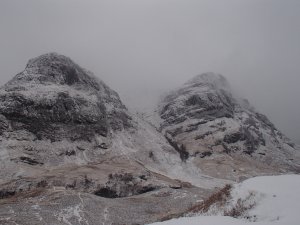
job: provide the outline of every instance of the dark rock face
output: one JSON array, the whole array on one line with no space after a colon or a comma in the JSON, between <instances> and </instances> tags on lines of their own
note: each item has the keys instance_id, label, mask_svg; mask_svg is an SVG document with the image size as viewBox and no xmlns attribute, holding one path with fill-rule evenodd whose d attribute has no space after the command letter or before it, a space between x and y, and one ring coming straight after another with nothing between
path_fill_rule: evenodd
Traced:
<instances>
[{"instance_id":1,"label":"dark rock face","mask_svg":"<svg viewBox=\"0 0 300 225\"><path fill-rule=\"evenodd\" d=\"M0 190L0 199L1 199L13 196L15 195L15 191L5 190Z\"/></svg>"},{"instance_id":2,"label":"dark rock face","mask_svg":"<svg viewBox=\"0 0 300 225\"><path fill-rule=\"evenodd\" d=\"M162 128L171 124L179 124L189 119L201 119L200 123L204 123L215 119L224 117L229 118L233 118L235 109L236 103L232 97L230 92L226 89L227 87L223 77L215 78L223 80L219 85L221 85L220 89L215 89L215 85L208 83L194 83L195 81L199 82L202 80L194 80L187 83L185 87L178 90L172 93L166 97L163 101L164 102L162 108L159 113L162 119L166 121L162 124ZM195 93L193 90L198 88L203 89L204 93ZM184 100L180 100L180 104L178 101L182 96L185 96Z\"/></svg>"},{"instance_id":3,"label":"dark rock face","mask_svg":"<svg viewBox=\"0 0 300 225\"><path fill-rule=\"evenodd\" d=\"M185 146L183 144L179 144L174 140L173 139L173 138L168 135L165 136L170 145L178 152L182 161L184 162L189 158L189 154L186 150Z\"/></svg>"},{"instance_id":4,"label":"dark rock face","mask_svg":"<svg viewBox=\"0 0 300 225\"><path fill-rule=\"evenodd\" d=\"M36 135L37 139L41 139L46 138L54 141L59 139L68 138L73 140L78 139L86 140L94 133L101 135L106 136L109 126L104 104L99 103L94 106L95 114L86 114L79 110L85 107L89 107L88 103L83 99L70 97L68 93L57 93L57 97L49 101L46 100L37 102L32 99L28 99L24 95L16 93L9 93L0 97L1 104L0 108L1 112L11 123L12 129L16 130L20 129L24 129ZM66 132L60 130L63 126ZM78 133L77 135L73 133Z\"/></svg>"},{"instance_id":5,"label":"dark rock face","mask_svg":"<svg viewBox=\"0 0 300 225\"><path fill-rule=\"evenodd\" d=\"M251 131L244 127L241 127L238 132L225 135L223 140L224 144L233 144L239 142L244 142L245 149L244 152L250 155L258 149L260 145L266 146L265 145L265 141L262 136L262 133L261 133L257 130L256 129ZM256 132L253 134L251 133Z\"/></svg>"},{"instance_id":6,"label":"dark rock face","mask_svg":"<svg viewBox=\"0 0 300 225\"><path fill-rule=\"evenodd\" d=\"M0 132L12 130L25 130L35 135L38 140L49 139L52 141L59 141L65 139L73 141L78 140L90 141L96 135L107 136L110 131L119 130L131 126L130 118L125 107L120 100L118 94L97 79L90 73L80 67L67 57L53 53L49 53L36 58L29 61L25 70L17 75L0 90Z\"/></svg>"},{"instance_id":7,"label":"dark rock face","mask_svg":"<svg viewBox=\"0 0 300 225\"><path fill-rule=\"evenodd\" d=\"M8 129L9 126L8 123L7 119L5 118L6 117L0 114L0 135L2 135L4 131Z\"/></svg>"},{"instance_id":8,"label":"dark rock face","mask_svg":"<svg viewBox=\"0 0 300 225\"><path fill-rule=\"evenodd\" d=\"M20 156L20 161L30 165L43 165L43 163L41 163L34 159L28 157L22 156L21 158Z\"/></svg>"},{"instance_id":9,"label":"dark rock face","mask_svg":"<svg viewBox=\"0 0 300 225\"><path fill-rule=\"evenodd\" d=\"M133 174L127 173L122 173L120 174L110 174L109 177L109 181L103 187L99 187L97 191L96 190L94 194L101 197L110 198L119 198L132 196L141 194L153 191L161 187L156 186L153 186L153 184L147 184L147 181L149 177L147 175L135 176Z\"/></svg>"},{"instance_id":10,"label":"dark rock face","mask_svg":"<svg viewBox=\"0 0 300 225\"><path fill-rule=\"evenodd\" d=\"M233 116L234 108L235 106L231 96L227 93L221 89L220 93L208 93L206 97L207 98L204 98L198 95L193 95L186 100L185 105L188 107L200 107L206 109L201 112L191 113L189 113L189 117L192 118L197 118L199 119L204 117L208 119L212 117L215 118L219 118L223 117L232 118Z\"/></svg>"}]
</instances>

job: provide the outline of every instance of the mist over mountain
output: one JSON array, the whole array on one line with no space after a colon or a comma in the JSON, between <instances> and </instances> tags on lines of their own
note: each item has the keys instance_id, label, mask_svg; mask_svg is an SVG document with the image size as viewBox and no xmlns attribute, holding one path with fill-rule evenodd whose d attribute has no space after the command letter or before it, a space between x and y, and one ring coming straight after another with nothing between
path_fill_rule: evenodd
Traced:
<instances>
[{"instance_id":1,"label":"mist over mountain","mask_svg":"<svg viewBox=\"0 0 300 225\"><path fill-rule=\"evenodd\" d=\"M234 95L225 76L213 73L201 74L188 81L181 87L166 94L152 114L130 112L122 102L117 92L66 56L55 53L47 53L29 60L24 70L16 75L0 89L0 161L1 165L0 194L0 206L0 222L29 224L36 223L36 219L57 224L81 224L82 220L87 224L98 224L94 221L105 220L104 224L134 224L138 223L143 224L165 220L174 216L173 211L182 213L189 210L196 198L208 198L214 189L258 175L273 175L300 172L300 148L287 138L262 114L256 112L249 102ZM117 208L127 208L120 213ZM141 204L135 205L136 198ZM153 212L154 205L159 211ZM100 216L97 211L105 211ZM60 204L59 208L50 206ZM73 201L74 197L80 201Z\"/></svg>"},{"instance_id":2,"label":"mist over mountain","mask_svg":"<svg viewBox=\"0 0 300 225\"><path fill-rule=\"evenodd\" d=\"M168 0L162 1L158 0L144 1L135 0L123 1L96 0L82 1L76 0L71 3L67 0L39 1L34 0L20 1L1 0L0 5L1 48L0 59L0 81L2 85L8 81L11 75L20 72L28 59L49 52L55 51L70 57L92 71L120 94L128 106L136 108L146 107L148 102L152 102L167 89L176 88L195 75L210 71L223 74L240 93L262 112L268 116L281 130L294 140L299 140L300 123L298 97L300 93L298 86L300 69L299 67L300 49L298 42L300 38L299 19L300 2L296 0L283 1L279 0L266 1L256 0L248 0L244 1L232 0L221 1L217 0Z\"/></svg>"},{"instance_id":3,"label":"mist over mountain","mask_svg":"<svg viewBox=\"0 0 300 225\"><path fill-rule=\"evenodd\" d=\"M24 1L2 0L0 6L0 225L21 225L93 225L192 224L196 223L241 224L252 222L258 223L299 225L300 124L300 75L300 23L300 1L296 0L221 0L86 0L53 0L49 1L29 0Z\"/></svg>"}]
</instances>

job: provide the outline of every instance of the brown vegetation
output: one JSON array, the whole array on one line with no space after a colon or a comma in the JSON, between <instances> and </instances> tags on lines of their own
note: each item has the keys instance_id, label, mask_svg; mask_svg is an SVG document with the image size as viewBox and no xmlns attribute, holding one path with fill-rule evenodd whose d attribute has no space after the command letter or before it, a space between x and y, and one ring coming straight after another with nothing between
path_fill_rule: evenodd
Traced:
<instances>
[{"instance_id":1,"label":"brown vegetation","mask_svg":"<svg viewBox=\"0 0 300 225\"><path fill-rule=\"evenodd\" d=\"M248 203L254 195L253 191L252 193L251 191L248 196L244 199L239 198L233 208L224 212L224 216L228 216L236 218L240 217L246 212L251 209L255 206L255 203Z\"/></svg>"},{"instance_id":2,"label":"brown vegetation","mask_svg":"<svg viewBox=\"0 0 300 225\"><path fill-rule=\"evenodd\" d=\"M228 184L223 188L213 194L208 198L202 202L195 205L194 205L183 212L173 212L163 216L160 220L160 221L164 221L189 215L199 213L203 213L207 212L212 205L216 204L219 206L224 206L227 200L230 196L230 192L232 188L232 186Z\"/></svg>"},{"instance_id":3,"label":"brown vegetation","mask_svg":"<svg viewBox=\"0 0 300 225\"><path fill-rule=\"evenodd\" d=\"M229 197L232 186L228 184L223 188L217 192L211 195L210 197L199 204L192 207L188 210L186 214L205 213L208 211L211 206L215 204L218 206L224 206L226 202L226 201Z\"/></svg>"}]
</instances>

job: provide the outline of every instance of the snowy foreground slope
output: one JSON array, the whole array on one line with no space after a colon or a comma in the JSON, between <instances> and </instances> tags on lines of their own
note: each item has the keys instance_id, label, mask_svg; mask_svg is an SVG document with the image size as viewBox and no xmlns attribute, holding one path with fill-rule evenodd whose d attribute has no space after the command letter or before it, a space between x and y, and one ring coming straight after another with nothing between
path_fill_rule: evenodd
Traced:
<instances>
[{"instance_id":1,"label":"snowy foreground slope","mask_svg":"<svg viewBox=\"0 0 300 225\"><path fill-rule=\"evenodd\" d=\"M248 224L263 225L267 224L288 225L299 225L300 217L299 211L300 207L300 175L282 175L280 176L267 176L252 178L245 181L234 186L231 192L231 196L223 209L218 208L210 209L210 212L205 215L175 219L160 223L156 223L152 225L196 225L200 224L211 225L239 225ZM223 216L224 212L236 204L237 199L241 199L243 200L247 199L243 204L254 205L251 209L246 211L243 215L238 218L234 218L227 216Z\"/></svg>"}]
</instances>

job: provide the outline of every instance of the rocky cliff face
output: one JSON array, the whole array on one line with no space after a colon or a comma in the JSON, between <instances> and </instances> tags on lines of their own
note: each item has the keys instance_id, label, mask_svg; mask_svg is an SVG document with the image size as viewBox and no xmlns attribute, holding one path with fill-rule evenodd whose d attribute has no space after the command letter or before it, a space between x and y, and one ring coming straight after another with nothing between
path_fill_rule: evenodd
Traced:
<instances>
[{"instance_id":1,"label":"rocky cliff face","mask_svg":"<svg viewBox=\"0 0 300 225\"><path fill-rule=\"evenodd\" d=\"M8 126L2 126L1 133L6 132L8 136L10 131L21 131L38 140L48 139L54 142L64 139L68 139L72 141L79 140L89 140L98 135L106 137L112 130L119 130L130 126L131 120L124 105L120 101L118 94L88 72L83 69L66 57L55 53L51 53L36 58L29 61L24 71L17 75L0 90L0 106L1 122Z\"/></svg>"},{"instance_id":2,"label":"rocky cliff face","mask_svg":"<svg viewBox=\"0 0 300 225\"><path fill-rule=\"evenodd\" d=\"M214 176L220 176L234 179L242 174L247 175L253 175L257 172L278 171L299 171L299 151L296 146L287 138L270 122L266 116L256 111L247 101L233 95L229 84L223 76L212 73L207 73L198 76L189 81L180 88L165 96L159 106L158 112L160 119L159 128L169 141L177 150L180 154L183 161L191 160L207 173Z\"/></svg>"}]
</instances>

